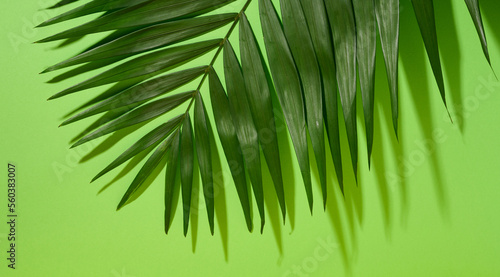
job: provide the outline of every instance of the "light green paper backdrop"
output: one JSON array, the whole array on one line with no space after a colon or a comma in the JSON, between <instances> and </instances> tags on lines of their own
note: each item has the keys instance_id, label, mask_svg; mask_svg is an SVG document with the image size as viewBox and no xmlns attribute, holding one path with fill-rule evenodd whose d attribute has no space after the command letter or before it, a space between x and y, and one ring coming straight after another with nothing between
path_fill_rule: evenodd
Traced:
<instances>
[{"instance_id":1,"label":"light green paper backdrop","mask_svg":"<svg viewBox=\"0 0 500 277\"><path fill-rule=\"evenodd\" d=\"M182 218L178 208L170 235L165 236L163 230L163 172L140 198L119 212L115 212L116 205L138 168L96 196L97 192L110 181L121 169L89 186L89 179L137 138L138 133L126 138L104 153L78 165L91 151L85 146L68 151L69 141L91 122L84 122L62 128L57 127L66 113L86 99L98 93L98 89L50 102L45 101L50 95L84 78L78 78L51 85L43 83L55 75L37 75L44 68L76 53L96 38L90 37L77 44L58 50L51 49L58 44L33 45L29 43L75 23L40 30L31 28L49 15L43 9L50 1L11 1L2 3L0 51L2 66L1 82L2 86L1 159L5 182L7 177L7 162L17 165L18 183L17 270L7 269L6 182L0 188L0 269L0 276L107 276L114 277L180 276L308 276L500 276L499 253L500 169L499 125L500 86L484 59L476 33L463 1L440 1L435 3L450 108L455 124L450 123L441 101L420 41L416 39L418 31L409 1L401 1L402 10L400 80L400 142L396 142L391 127L384 67L380 53L377 57L377 94L382 100L376 103L375 118L376 127L372 169L368 171L365 147L360 147L359 187L354 185L348 157L343 157L346 170L346 200L342 200L336 185L330 184L328 209L324 213L320 204L320 190L316 184L314 214L310 216L296 160L285 163L286 179L297 183L293 189L288 185L289 210L286 225L279 225L277 204L269 201L266 227L263 236L256 230L250 234L246 230L241 210L226 164L222 162L226 186L220 192L215 236L210 236L203 201L199 200L200 213L193 237L192 224L187 239L182 236ZM485 21L493 67L500 71L499 39L500 27L498 21ZM484 13L491 18L500 11L494 0L483 0ZM258 26L255 0L248 13L256 30ZM454 18L446 11L453 2ZM258 223L258 216L254 205L254 222ZM292 157L289 149L282 147L285 154ZM219 213L225 204L228 214ZM365 139L360 136L360 146L365 146ZM459 36L452 32L455 25Z\"/></svg>"}]
</instances>

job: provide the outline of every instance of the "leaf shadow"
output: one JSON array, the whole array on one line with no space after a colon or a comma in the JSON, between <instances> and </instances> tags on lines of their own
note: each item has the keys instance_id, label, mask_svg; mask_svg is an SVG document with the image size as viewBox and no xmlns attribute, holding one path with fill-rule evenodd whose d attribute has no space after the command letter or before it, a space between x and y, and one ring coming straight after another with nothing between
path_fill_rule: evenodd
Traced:
<instances>
[{"instance_id":1,"label":"leaf shadow","mask_svg":"<svg viewBox=\"0 0 500 277\"><path fill-rule=\"evenodd\" d=\"M228 236L228 225L227 204L225 188L226 182L224 178L224 171L222 167L220 156L217 148L213 131L210 130L210 143L211 147L212 159L213 172L215 173L213 177L214 187L214 200L216 220L218 225L221 238L224 256L225 261L228 262L229 259L228 246L229 241ZM210 125L208 129L212 129Z\"/></svg>"},{"instance_id":2,"label":"leaf shadow","mask_svg":"<svg viewBox=\"0 0 500 277\"><path fill-rule=\"evenodd\" d=\"M405 12L401 17L401 28L400 45L401 49L400 54L400 58L407 81L410 89L411 101L417 114L417 125L423 135L428 140L433 138L433 132L438 129L433 122L434 116L432 111L429 85L437 91L437 86L433 78L429 79L428 74L429 68L425 48L420 36L420 32L410 2L405 0L406 7ZM443 177L438 153L434 151L427 151L428 156L423 158L424 161L415 162L413 157L423 152L419 147L410 152L408 157L402 156L403 160L400 165L404 167L404 171L400 178L403 180L409 178L428 157L430 161L432 174L435 178L434 187L440 212L444 219L448 218L449 208L446 189ZM444 105L442 105L443 115L446 111ZM438 96L433 96L433 99L440 99L439 93ZM414 141L414 143L425 143L425 141Z\"/></svg>"},{"instance_id":3,"label":"leaf shadow","mask_svg":"<svg viewBox=\"0 0 500 277\"><path fill-rule=\"evenodd\" d=\"M439 43L440 53L447 84L449 89L447 91L447 98L448 106L454 110L453 120L457 125L459 129L463 134L465 130L464 109L464 104L463 91L460 80L463 70L461 64L462 57L461 52L457 29L455 23L455 14L453 11L451 0L434 1L436 13L436 25Z\"/></svg>"},{"instance_id":4,"label":"leaf shadow","mask_svg":"<svg viewBox=\"0 0 500 277\"><path fill-rule=\"evenodd\" d=\"M283 242L281 220L281 214L278 202L276 193L274 189L273 182L271 176L269 172L265 158L261 152L262 170L263 184L264 200L265 206L271 227L280 256L283 256Z\"/></svg>"},{"instance_id":5,"label":"leaf shadow","mask_svg":"<svg viewBox=\"0 0 500 277\"><path fill-rule=\"evenodd\" d=\"M483 16L483 20L485 25L485 31L487 40L492 38L495 39L497 44L500 43L500 22L498 19L498 13L500 10L500 1L494 0L480 0L480 6L481 12ZM496 54L498 58L498 52L491 52L492 48L490 46L490 55L493 60ZM479 42L475 43L480 50L480 46L481 47Z\"/></svg>"},{"instance_id":6,"label":"leaf shadow","mask_svg":"<svg viewBox=\"0 0 500 277\"><path fill-rule=\"evenodd\" d=\"M337 101L339 105L338 109L339 113L339 133L340 139L341 159L343 171L343 186L344 192L342 200L343 206L345 213L345 220L341 224L347 228L347 234L341 233L337 234L340 242L341 237L343 241L340 244L346 270L351 268L353 254L356 253L357 245L357 228L358 224L361 224L362 204L356 201L361 198L360 197L361 184L360 179L356 178L354 169L352 164L351 153L345 124L345 120L343 115L340 98ZM331 220L339 220L340 213L337 212L337 219L333 218L331 212ZM338 222L331 222L335 225ZM359 168L359 158L357 166ZM360 173L356 167L356 172ZM334 170L332 165L332 167L332 173ZM358 113L362 110L357 110ZM339 228L339 226L334 227Z\"/></svg>"},{"instance_id":7,"label":"leaf shadow","mask_svg":"<svg viewBox=\"0 0 500 277\"><path fill-rule=\"evenodd\" d=\"M391 239L392 222L394 201L391 193L395 190L396 186L391 179L391 174L399 176L399 167L395 170L388 168L387 163L389 159L397 160L397 155L401 156L402 152L404 139L398 141L393 129L391 101L383 54L380 45L380 40L378 43L379 47L377 50L376 78L375 87L376 94L374 108L374 124L379 127L374 129L374 141L372 157L374 161L372 164L374 173L376 180L380 203L380 207L383 219L386 239ZM399 187L402 200L406 198L406 185L404 179L400 179ZM407 201L401 201L401 207L404 212ZM399 120L401 123L401 114L399 114ZM387 154L392 152L392 156Z\"/></svg>"},{"instance_id":8,"label":"leaf shadow","mask_svg":"<svg viewBox=\"0 0 500 277\"><path fill-rule=\"evenodd\" d=\"M295 178L295 173L293 169L292 159L297 159L292 148L292 146L283 112L279 106L275 106L273 110L274 112L276 131L279 147L279 151L281 163L281 167L283 174L283 184L287 216L291 227L292 233L295 227L296 217L295 204L296 186L304 188L303 182L296 183ZM278 103L278 100L273 93L273 103ZM270 184L273 184L272 180Z\"/></svg>"},{"instance_id":9,"label":"leaf shadow","mask_svg":"<svg viewBox=\"0 0 500 277\"><path fill-rule=\"evenodd\" d=\"M349 272L352 264L349 258L348 251L346 243L348 238L346 232L344 231L345 225L343 221L341 212L342 210L341 205L345 205L345 198L340 189L337 179L336 172L334 168L333 161L330 155L326 155L328 156L326 160L327 164L327 196L326 212L329 218L329 220L336 238L336 240L339 245L344 268ZM326 153L330 153L330 147L329 143L326 143Z\"/></svg>"}]
</instances>

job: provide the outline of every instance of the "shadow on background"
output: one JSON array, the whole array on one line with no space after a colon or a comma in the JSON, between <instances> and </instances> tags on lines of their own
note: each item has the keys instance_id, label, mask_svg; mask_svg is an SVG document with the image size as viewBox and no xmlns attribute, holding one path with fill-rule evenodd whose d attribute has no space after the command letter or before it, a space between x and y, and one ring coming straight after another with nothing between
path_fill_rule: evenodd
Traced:
<instances>
[{"instance_id":1,"label":"shadow on background","mask_svg":"<svg viewBox=\"0 0 500 277\"><path fill-rule=\"evenodd\" d=\"M354 170L352 165L351 156L344 118L341 106L340 98L338 98L339 109L339 128L341 155L343 174L343 180L344 192L343 203L339 204L344 206L345 212L346 222L341 222L339 223L346 226L347 234L343 233L343 231L338 233L338 240L341 247L341 251L346 269L350 270L353 261L353 253L356 253L357 245L357 231L360 219L360 209L355 200L360 198L355 196L361 192L361 178L356 179L354 175ZM367 161L366 159L358 159L358 169L355 171L360 175L359 167L359 163ZM344 241L340 244L340 238L343 234ZM360 93L358 92L357 98L360 99ZM358 108L357 112L361 112L363 110ZM365 134L358 132L358 136ZM358 145L359 149L364 146ZM335 171L332 167L331 172ZM337 217L337 220L342 217Z\"/></svg>"},{"instance_id":2,"label":"shadow on background","mask_svg":"<svg viewBox=\"0 0 500 277\"><path fill-rule=\"evenodd\" d=\"M402 148L398 143L393 127L391 101L390 92L386 75L385 61L380 48L379 48L376 56L377 60L376 69L375 98L374 125L374 141L372 157L372 169L376 178L380 201L382 217L386 234L386 238L390 239L390 234L392 221L391 208L393 206L389 181L388 174L399 174L398 170L387 166L387 160L392 159L396 159ZM399 113L399 121L398 125L401 129L401 113ZM387 156L391 149L395 156ZM404 140L403 136L400 136L402 144ZM405 186L402 182L399 186L403 187ZM384 134L382 130L388 130Z\"/></svg>"},{"instance_id":3,"label":"shadow on background","mask_svg":"<svg viewBox=\"0 0 500 277\"><path fill-rule=\"evenodd\" d=\"M265 208L267 211L267 215L269 219L265 222L269 222L273 233L278 251L281 257L284 253L283 246L281 211L278 202L276 193L273 184L271 176L267 167L267 164L263 155L261 153L261 159L263 162L263 187ZM264 227L264 232L269 228Z\"/></svg>"},{"instance_id":4,"label":"shadow on background","mask_svg":"<svg viewBox=\"0 0 500 277\"><path fill-rule=\"evenodd\" d=\"M234 184L232 179L225 180L221 163L220 154L224 155L223 151L219 152L216 145L214 134L211 130L210 132L211 148L212 160L213 172L215 173L213 177L214 191L214 204L216 221L219 228L221 238L225 261L227 262L229 258L228 253L228 242L228 218L227 213L226 192L225 194L226 185ZM241 206L239 206L234 208L241 210ZM243 223L245 224L244 216L243 219Z\"/></svg>"},{"instance_id":5,"label":"shadow on background","mask_svg":"<svg viewBox=\"0 0 500 277\"><path fill-rule=\"evenodd\" d=\"M427 140L433 140L433 133L437 128L433 122L434 117L441 118L446 111L445 105L441 103L436 81L428 78L428 72L430 72L430 67L423 42L420 36L420 31L410 1L405 0L405 12L407 16L401 16L400 57L403 68L402 73L404 73L408 81L410 88L411 101L417 114L417 120L416 124L420 129L420 131ZM435 181L433 185L435 189L441 214L444 218L448 218L448 203L445 186L442 174L442 169L440 165L438 153L430 149L424 159L430 159L431 169ZM412 175L415 168L412 155L417 152L413 151L407 157L403 157L403 171L402 179L406 179ZM432 114L431 101L439 101L442 108L443 112L437 115ZM413 141L409 144L414 148L416 143L425 143L425 141ZM438 40L441 41L447 39L438 32ZM431 98L429 86L433 88L433 93L437 93ZM436 11L436 14L446 13L451 11ZM410 166L414 170L408 170Z\"/></svg>"},{"instance_id":6,"label":"shadow on background","mask_svg":"<svg viewBox=\"0 0 500 277\"><path fill-rule=\"evenodd\" d=\"M286 123L286 120L282 111L279 100L275 91L273 87L271 92L273 105L273 110L275 121L277 139L278 139L280 159L283 178L283 186L285 197L286 209L287 217L293 233L295 226L296 219L295 204L295 198L297 190L305 192L304 182L302 178L299 178L299 181L295 180L295 175L293 169L293 165L292 161L297 161L298 163L294 150ZM277 212L281 215L281 209ZM270 186L274 183L271 181ZM272 82L269 79L268 82ZM279 204L277 208L280 208Z\"/></svg>"},{"instance_id":7,"label":"shadow on background","mask_svg":"<svg viewBox=\"0 0 500 277\"><path fill-rule=\"evenodd\" d=\"M334 234L339 246L339 249L343 264L347 272L350 272L351 268L351 263L349 258L347 242L349 238L345 231L344 232L345 225L343 221L341 205L345 205L345 192L342 194L335 171L331 155L327 155L327 195L326 211L328 215ZM330 153L330 147L328 142L326 145L326 153ZM350 160L347 164L351 166ZM344 180L344 187L346 186L346 182Z\"/></svg>"},{"instance_id":8,"label":"shadow on background","mask_svg":"<svg viewBox=\"0 0 500 277\"><path fill-rule=\"evenodd\" d=\"M462 68L461 62L462 58L457 29L455 23L455 13L449 11L453 11L452 0L443 0L439 1L435 1L436 29L437 27L438 40L445 81L447 85L446 98L449 109L454 112L452 116L454 123L463 134L465 130L465 126L463 104L464 98L460 80L461 80Z\"/></svg>"},{"instance_id":9,"label":"shadow on background","mask_svg":"<svg viewBox=\"0 0 500 277\"><path fill-rule=\"evenodd\" d=\"M500 43L500 20L498 20L498 16L500 11L500 1L496 0L480 0L480 6L481 12L483 16L483 23L486 24L485 29L487 40L492 41L490 40L495 39L497 43ZM492 53L490 50L490 56L498 55L498 53ZM481 47L479 41L476 47Z\"/></svg>"}]
</instances>

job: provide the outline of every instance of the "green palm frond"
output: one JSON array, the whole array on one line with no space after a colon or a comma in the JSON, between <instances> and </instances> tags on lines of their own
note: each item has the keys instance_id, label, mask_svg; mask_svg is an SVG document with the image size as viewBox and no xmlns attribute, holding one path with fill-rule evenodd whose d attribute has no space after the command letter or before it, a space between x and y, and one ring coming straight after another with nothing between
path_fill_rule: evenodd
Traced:
<instances>
[{"instance_id":1,"label":"green palm frond","mask_svg":"<svg viewBox=\"0 0 500 277\"><path fill-rule=\"evenodd\" d=\"M94 70L109 67L94 76L59 92L48 98L53 99L111 84L110 88L76 109L61 125L67 125L99 114L100 118L82 133L72 148L131 126L166 117L163 123L150 130L95 176L93 182L137 155L152 152L130 185L118 205L118 210L133 200L154 170L166 160L165 183L165 233L169 231L173 214L175 193L181 191L183 211L183 227L185 236L189 226L195 169L199 168L210 229L214 233L214 148L212 136L218 137L233 180L248 230L253 230L251 195L255 199L260 218L261 233L265 224L264 199L264 186L274 186L284 221L286 208L280 147L277 137L275 107L280 105L301 173L309 206L312 213L313 200L310 156L315 158L321 188L323 206L327 199L327 143L330 148L338 183L343 192L342 155L350 155L355 178L358 166L357 85L359 81L369 166L373 145L374 121L374 102L379 92L375 92L375 74L377 39L382 50L388 81L394 132L398 135L398 106L399 0L163 0L92 0L38 25L43 27L94 14L87 22L43 39L39 43L58 41L68 44L90 34L107 32L107 35L81 53L47 68L43 74L73 67L48 81L54 83ZM411 0L433 73L445 107L446 96L439 52L433 0ZM490 59L478 0L464 0L479 36L486 60L490 63ZM341 154L339 124L345 124L349 151ZM263 182L261 152L273 183ZM245 12L250 5L256 5L259 15L249 19ZM62 0L49 9L66 6L79 0ZM262 26L262 37L257 37L252 26ZM198 61L208 55L212 61L206 65ZM235 10L228 13L220 12L220 8L229 6ZM218 37L215 31L226 27L224 37ZM238 44L239 53L235 52L229 38ZM223 66L219 69L215 64L220 58ZM239 37L231 37L236 29ZM208 114L213 114L213 124ZM204 103L210 103L211 111ZM345 122L339 122L342 114Z\"/></svg>"}]
</instances>

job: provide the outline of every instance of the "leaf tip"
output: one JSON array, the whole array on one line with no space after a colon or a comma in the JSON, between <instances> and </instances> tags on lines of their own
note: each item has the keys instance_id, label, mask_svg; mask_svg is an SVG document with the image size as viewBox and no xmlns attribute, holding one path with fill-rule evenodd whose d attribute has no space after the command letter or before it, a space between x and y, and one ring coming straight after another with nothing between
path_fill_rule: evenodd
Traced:
<instances>
[{"instance_id":1,"label":"leaf tip","mask_svg":"<svg viewBox=\"0 0 500 277\"><path fill-rule=\"evenodd\" d=\"M53 71L52 67L48 67L50 68L47 68L39 73L39 74L43 74Z\"/></svg>"},{"instance_id":2,"label":"leaf tip","mask_svg":"<svg viewBox=\"0 0 500 277\"><path fill-rule=\"evenodd\" d=\"M72 149L84 143L84 141L80 140L74 143L74 144L70 146L70 149Z\"/></svg>"},{"instance_id":3,"label":"leaf tip","mask_svg":"<svg viewBox=\"0 0 500 277\"><path fill-rule=\"evenodd\" d=\"M35 26L35 28L37 28L44 27L48 25L48 22L46 21L43 22Z\"/></svg>"},{"instance_id":4,"label":"leaf tip","mask_svg":"<svg viewBox=\"0 0 500 277\"><path fill-rule=\"evenodd\" d=\"M59 97L58 94L57 94L50 96L47 100L47 101L55 99Z\"/></svg>"}]
</instances>

